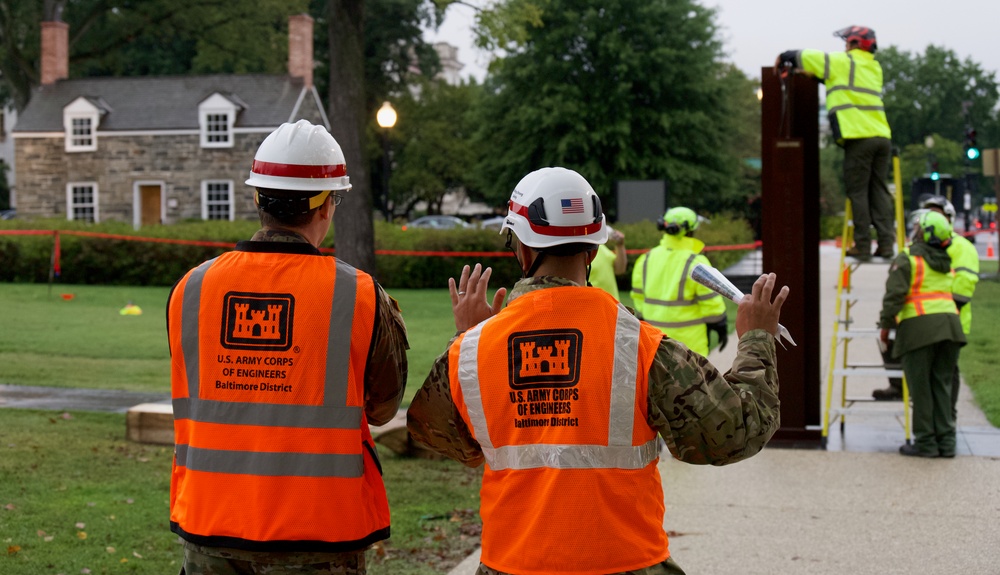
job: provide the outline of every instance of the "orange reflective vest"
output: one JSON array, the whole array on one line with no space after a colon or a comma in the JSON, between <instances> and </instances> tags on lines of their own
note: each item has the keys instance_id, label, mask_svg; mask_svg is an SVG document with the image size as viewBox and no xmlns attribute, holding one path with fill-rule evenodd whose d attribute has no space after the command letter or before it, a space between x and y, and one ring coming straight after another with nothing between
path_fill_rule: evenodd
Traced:
<instances>
[{"instance_id":1,"label":"orange reflective vest","mask_svg":"<svg viewBox=\"0 0 1000 575\"><path fill-rule=\"evenodd\" d=\"M582 287L552 287L529 292L512 301L502 312L471 329L455 341L449 351L450 387L456 406L483 450L486 462L481 491L482 563L496 570L524 575L557 573L602 574L634 570L657 564L669 556L667 537L663 528L664 502L659 472L656 431L647 424L648 373L663 333L638 319L606 292Z\"/></svg>"},{"instance_id":2,"label":"orange reflective vest","mask_svg":"<svg viewBox=\"0 0 1000 575\"><path fill-rule=\"evenodd\" d=\"M912 271L910 291L906 297L905 302L897 317L898 322L911 318L927 314L942 313L952 313L957 315L958 311L951 292L951 288L953 281L953 274L939 272L926 265L923 257L911 255L909 257Z\"/></svg>"},{"instance_id":3,"label":"orange reflective vest","mask_svg":"<svg viewBox=\"0 0 1000 575\"><path fill-rule=\"evenodd\" d=\"M302 253L266 253L242 241L238 248L192 270L174 287L168 305L175 439L170 501L171 529L186 540L200 545L260 551L340 552L358 550L389 536L389 510L380 468L364 412L364 374L375 322L375 284L369 275L331 257ZM300 248L282 247L289 252L303 252Z\"/></svg>"}]
</instances>

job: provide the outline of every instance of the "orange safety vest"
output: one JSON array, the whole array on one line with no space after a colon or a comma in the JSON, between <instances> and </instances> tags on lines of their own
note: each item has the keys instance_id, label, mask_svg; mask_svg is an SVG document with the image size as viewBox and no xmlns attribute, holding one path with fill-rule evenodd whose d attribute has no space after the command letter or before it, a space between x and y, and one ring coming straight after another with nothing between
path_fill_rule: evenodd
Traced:
<instances>
[{"instance_id":1,"label":"orange safety vest","mask_svg":"<svg viewBox=\"0 0 1000 575\"><path fill-rule=\"evenodd\" d=\"M499 571L528 575L556 573L602 574L642 569L669 558L667 535L663 529L664 503L659 471L656 431L647 424L648 373L663 335L657 328L640 321L606 292L582 287L552 287L529 292L512 301L502 312L465 332L449 349L450 389L459 411L482 448L486 461L481 491L482 563Z\"/></svg>"},{"instance_id":2,"label":"orange safety vest","mask_svg":"<svg viewBox=\"0 0 1000 575\"><path fill-rule=\"evenodd\" d=\"M375 285L371 276L333 258L316 255L241 251L240 247L190 271L173 290L168 305L175 439L170 502L171 529L188 541L201 545L260 551L339 552L359 550L389 537L389 510L380 468L364 411L364 376L376 315Z\"/></svg>"}]
</instances>

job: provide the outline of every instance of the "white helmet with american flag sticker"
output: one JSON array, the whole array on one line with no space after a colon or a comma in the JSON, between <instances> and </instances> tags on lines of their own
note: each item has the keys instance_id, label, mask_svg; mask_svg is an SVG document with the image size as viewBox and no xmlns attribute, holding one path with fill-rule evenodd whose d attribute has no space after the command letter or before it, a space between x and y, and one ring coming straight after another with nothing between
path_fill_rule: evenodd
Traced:
<instances>
[{"instance_id":1,"label":"white helmet with american flag sticker","mask_svg":"<svg viewBox=\"0 0 1000 575\"><path fill-rule=\"evenodd\" d=\"M520 242L533 248L543 248L572 243L604 244L607 240L608 230L602 210L600 199L585 178L575 171L560 167L547 167L529 173L515 187L508 203L508 212L500 232L511 229Z\"/></svg>"}]
</instances>

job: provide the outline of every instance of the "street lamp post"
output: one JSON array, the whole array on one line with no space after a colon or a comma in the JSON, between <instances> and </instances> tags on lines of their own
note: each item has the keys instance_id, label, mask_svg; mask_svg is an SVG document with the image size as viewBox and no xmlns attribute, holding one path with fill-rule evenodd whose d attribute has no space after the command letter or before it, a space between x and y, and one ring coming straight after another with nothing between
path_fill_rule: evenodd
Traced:
<instances>
[{"instance_id":1,"label":"street lamp post","mask_svg":"<svg viewBox=\"0 0 1000 575\"><path fill-rule=\"evenodd\" d=\"M397 113L388 101L385 101L377 113L376 117L378 125L382 128L383 150L383 200L382 204L384 216L387 222L391 222L391 215L389 207L389 186L390 168L389 145L389 130L394 127L397 119Z\"/></svg>"}]
</instances>

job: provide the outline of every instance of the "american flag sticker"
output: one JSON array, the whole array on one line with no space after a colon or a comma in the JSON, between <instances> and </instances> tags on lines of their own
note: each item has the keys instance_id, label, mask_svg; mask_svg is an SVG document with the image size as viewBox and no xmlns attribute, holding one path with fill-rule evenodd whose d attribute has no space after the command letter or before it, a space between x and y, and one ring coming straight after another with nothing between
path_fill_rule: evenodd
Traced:
<instances>
[{"instance_id":1,"label":"american flag sticker","mask_svg":"<svg viewBox=\"0 0 1000 575\"><path fill-rule=\"evenodd\" d=\"M582 198L574 198L570 199L561 199L561 209L563 214L582 213L584 212L584 206Z\"/></svg>"}]
</instances>

